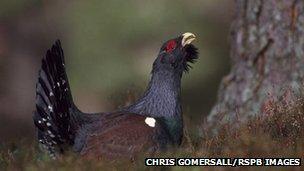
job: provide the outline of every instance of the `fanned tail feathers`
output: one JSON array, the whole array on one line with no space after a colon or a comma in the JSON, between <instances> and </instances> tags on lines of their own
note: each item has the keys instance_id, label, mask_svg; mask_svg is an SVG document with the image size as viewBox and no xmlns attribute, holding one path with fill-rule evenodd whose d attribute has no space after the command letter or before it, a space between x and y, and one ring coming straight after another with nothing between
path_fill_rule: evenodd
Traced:
<instances>
[{"instance_id":1,"label":"fanned tail feathers","mask_svg":"<svg viewBox=\"0 0 304 171\"><path fill-rule=\"evenodd\" d=\"M55 157L56 150L63 151L63 145L72 145L74 140L75 133L77 125L73 121L72 117L73 114L71 110L74 106L67 77L65 70L64 54L59 40L57 40L55 44L48 50L46 55L44 59L42 59L42 66L40 70L39 75L38 81L36 87L36 110L33 117L35 125L38 129L38 138L40 143L50 152L51 156Z\"/></svg>"}]
</instances>

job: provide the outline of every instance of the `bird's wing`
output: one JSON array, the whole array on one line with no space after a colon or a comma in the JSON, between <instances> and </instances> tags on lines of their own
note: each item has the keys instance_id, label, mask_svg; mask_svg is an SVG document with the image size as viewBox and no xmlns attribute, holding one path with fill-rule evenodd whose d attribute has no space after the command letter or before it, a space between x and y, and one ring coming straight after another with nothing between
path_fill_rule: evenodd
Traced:
<instances>
[{"instance_id":1,"label":"bird's wing","mask_svg":"<svg viewBox=\"0 0 304 171\"><path fill-rule=\"evenodd\" d=\"M88 156L94 156L112 158L123 156L129 156L131 157L143 150L154 151L160 148L157 139L162 130L161 126L156 122L154 127L150 125L150 127L145 121L146 117L144 116L133 114L124 114L116 116L112 114L111 119L103 120L99 125L95 130L86 137L85 144L84 148L81 150L81 154Z\"/></svg>"}]
</instances>

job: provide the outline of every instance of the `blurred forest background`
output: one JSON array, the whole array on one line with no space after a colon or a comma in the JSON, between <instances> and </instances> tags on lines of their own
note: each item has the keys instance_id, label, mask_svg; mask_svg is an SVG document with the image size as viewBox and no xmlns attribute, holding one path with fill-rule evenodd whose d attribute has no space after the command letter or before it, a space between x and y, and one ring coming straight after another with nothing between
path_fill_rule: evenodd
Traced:
<instances>
[{"instance_id":1,"label":"blurred forest background","mask_svg":"<svg viewBox=\"0 0 304 171\"><path fill-rule=\"evenodd\" d=\"M233 11L233 1L225 0L184 0L166 1L161 0L147 1L136 0L128 1L104 1L94 0L86 1L82 0L66 1L55 0L51 1L41 0L0 0L0 141L15 140L24 137L32 138L34 134L34 128L32 120L32 114L34 110L35 85L41 60L47 50L57 38L61 39L66 59L68 76L76 105L84 112L110 111L118 107L123 106L131 102L143 92L150 78L150 72L152 64L163 42L184 32L194 32L197 36L197 40L193 43L199 48L200 58L188 75L184 75L182 89L182 98L186 125L195 135L196 127L209 112L216 99L216 94L220 80L229 70L229 44L228 37Z\"/></svg>"}]
</instances>

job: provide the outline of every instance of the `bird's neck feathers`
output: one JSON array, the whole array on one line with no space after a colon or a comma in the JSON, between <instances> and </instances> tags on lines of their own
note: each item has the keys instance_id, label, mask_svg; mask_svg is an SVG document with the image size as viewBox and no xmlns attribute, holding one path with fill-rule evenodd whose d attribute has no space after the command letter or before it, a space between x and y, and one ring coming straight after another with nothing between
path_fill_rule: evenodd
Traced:
<instances>
[{"instance_id":1,"label":"bird's neck feathers","mask_svg":"<svg viewBox=\"0 0 304 171\"><path fill-rule=\"evenodd\" d=\"M142 97L133 104L126 108L129 112L152 116L153 117L167 117L172 118L181 119L181 114L182 114L180 98L182 72L173 72L169 70L165 69L161 69L154 66L152 72L152 76L147 89Z\"/></svg>"}]
</instances>

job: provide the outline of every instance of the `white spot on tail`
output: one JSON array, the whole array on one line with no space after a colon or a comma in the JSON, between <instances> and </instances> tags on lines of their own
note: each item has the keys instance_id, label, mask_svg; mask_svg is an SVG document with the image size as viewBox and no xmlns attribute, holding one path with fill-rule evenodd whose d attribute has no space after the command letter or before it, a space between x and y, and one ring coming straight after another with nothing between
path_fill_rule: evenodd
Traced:
<instances>
[{"instance_id":1,"label":"white spot on tail","mask_svg":"<svg viewBox=\"0 0 304 171\"><path fill-rule=\"evenodd\" d=\"M151 127L155 127L156 120L154 118L150 117L146 117L145 122L145 123Z\"/></svg>"},{"instance_id":2,"label":"white spot on tail","mask_svg":"<svg viewBox=\"0 0 304 171\"><path fill-rule=\"evenodd\" d=\"M49 105L48 108L50 111L51 112L53 112L53 107Z\"/></svg>"},{"instance_id":3,"label":"white spot on tail","mask_svg":"<svg viewBox=\"0 0 304 171\"><path fill-rule=\"evenodd\" d=\"M50 96L54 96L53 92L50 92L49 96L50 94Z\"/></svg>"},{"instance_id":4,"label":"white spot on tail","mask_svg":"<svg viewBox=\"0 0 304 171\"><path fill-rule=\"evenodd\" d=\"M52 132L48 130L48 134L49 134L51 138L54 138L55 136Z\"/></svg>"},{"instance_id":5,"label":"white spot on tail","mask_svg":"<svg viewBox=\"0 0 304 171\"><path fill-rule=\"evenodd\" d=\"M48 121L46 124L47 126L51 126L51 125Z\"/></svg>"}]
</instances>

